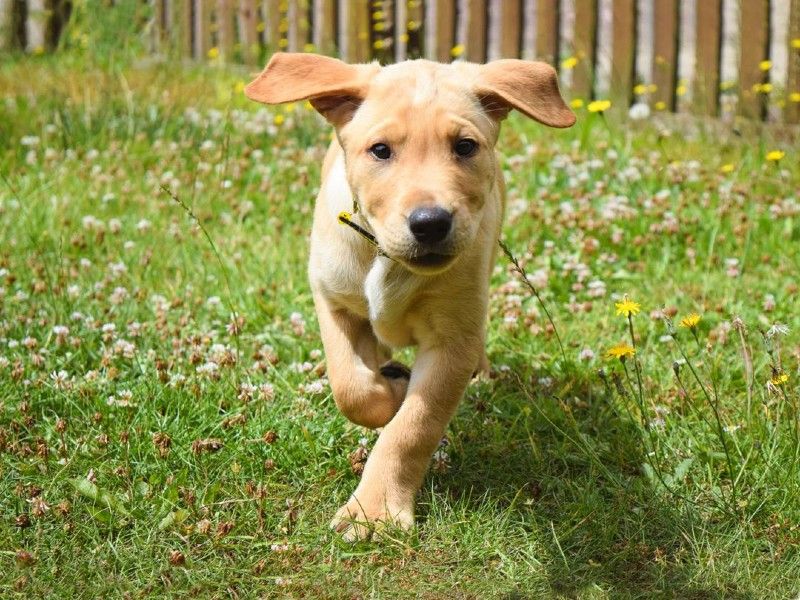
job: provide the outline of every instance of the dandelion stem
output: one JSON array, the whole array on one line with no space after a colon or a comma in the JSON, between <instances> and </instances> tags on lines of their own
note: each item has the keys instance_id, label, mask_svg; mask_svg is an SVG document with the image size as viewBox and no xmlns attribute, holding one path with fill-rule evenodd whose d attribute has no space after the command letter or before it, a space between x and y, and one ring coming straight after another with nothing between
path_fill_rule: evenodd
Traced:
<instances>
[{"instance_id":1,"label":"dandelion stem","mask_svg":"<svg viewBox=\"0 0 800 600\"><path fill-rule=\"evenodd\" d=\"M233 331L235 341L237 349L237 361L236 359L237 370L240 362L241 355L240 340L240 328L238 325L238 312L235 307L232 300L232 293L227 269L215 244L207 230L189 206L184 203L173 191L164 185L160 185L161 189L173 199L187 214L196 224L201 230L209 244L221 269L224 280L227 293L226 301L231 312L233 321L236 326Z\"/></svg>"},{"instance_id":2,"label":"dandelion stem","mask_svg":"<svg viewBox=\"0 0 800 600\"><path fill-rule=\"evenodd\" d=\"M508 247L502 240L497 240L504 253L513 265L516 271L525 285L529 288L543 310L548 320L552 327L559 346L562 357L566 364L567 358L562 341L555 323L550 313L542 299L538 291L529 280L526 272L517 259Z\"/></svg>"}]
</instances>

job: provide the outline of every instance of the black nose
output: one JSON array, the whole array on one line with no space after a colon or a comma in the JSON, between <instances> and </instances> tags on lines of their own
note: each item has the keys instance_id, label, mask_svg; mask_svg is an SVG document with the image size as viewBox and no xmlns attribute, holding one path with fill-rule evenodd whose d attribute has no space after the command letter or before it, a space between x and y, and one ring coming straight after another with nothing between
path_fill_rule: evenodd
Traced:
<instances>
[{"instance_id":1,"label":"black nose","mask_svg":"<svg viewBox=\"0 0 800 600\"><path fill-rule=\"evenodd\" d=\"M424 207L415 209L408 218L409 227L416 240L421 243L431 244L440 242L446 238L451 228L452 222L452 215L445 209L438 207Z\"/></svg>"}]
</instances>

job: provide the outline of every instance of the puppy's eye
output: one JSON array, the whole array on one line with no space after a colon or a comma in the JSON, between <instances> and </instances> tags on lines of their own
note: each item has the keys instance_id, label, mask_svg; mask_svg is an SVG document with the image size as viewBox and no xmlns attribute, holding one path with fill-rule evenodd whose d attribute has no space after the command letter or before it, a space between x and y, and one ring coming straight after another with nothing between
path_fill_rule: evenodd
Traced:
<instances>
[{"instance_id":1,"label":"puppy's eye","mask_svg":"<svg viewBox=\"0 0 800 600\"><path fill-rule=\"evenodd\" d=\"M454 150L456 154L460 157L467 157L471 156L476 152L478 145L476 141L472 139L468 138L464 138L457 141L454 146Z\"/></svg>"},{"instance_id":2,"label":"puppy's eye","mask_svg":"<svg viewBox=\"0 0 800 600\"><path fill-rule=\"evenodd\" d=\"M373 145L369 149L369 153L374 157L380 160L386 160L390 158L392 153L390 147L387 145L382 143L378 143Z\"/></svg>"}]
</instances>

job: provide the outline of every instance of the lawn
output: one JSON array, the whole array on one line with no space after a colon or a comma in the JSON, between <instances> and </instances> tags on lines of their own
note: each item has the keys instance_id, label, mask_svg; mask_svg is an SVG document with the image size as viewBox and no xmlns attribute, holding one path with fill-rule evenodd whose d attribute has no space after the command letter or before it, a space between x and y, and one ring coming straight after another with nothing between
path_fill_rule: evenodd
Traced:
<instances>
[{"instance_id":1,"label":"lawn","mask_svg":"<svg viewBox=\"0 0 800 600\"><path fill-rule=\"evenodd\" d=\"M242 69L150 63L100 67L79 59L45 57L0 62L0 584L4 597L104 597L653 598L789 598L800 594L800 309L800 169L795 131L654 116L630 122L616 105L604 116L581 108L573 130L553 131L513 115L498 144L510 194L503 238L535 287L541 303L501 253L493 277L488 349L495 377L471 383L419 496L417 529L390 533L378 541L347 545L328 529L329 519L357 484L357 466L377 436L345 421L331 399L305 268L313 202L329 130L304 104L269 109L247 102L241 91L249 73Z\"/></svg>"}]
</instances>

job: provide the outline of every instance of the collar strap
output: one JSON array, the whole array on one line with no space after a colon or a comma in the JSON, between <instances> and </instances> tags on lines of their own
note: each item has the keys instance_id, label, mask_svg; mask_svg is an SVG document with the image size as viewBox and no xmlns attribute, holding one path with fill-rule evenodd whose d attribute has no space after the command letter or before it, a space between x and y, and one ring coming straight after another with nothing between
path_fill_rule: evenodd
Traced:
<instances>
[{"instance_id":1,"label":"collar strap","mask_svg":"<svg viewBox=\"0 0 800 600\"><path fill-rule=\"evenodd\" d=\"M378 255L390 258L379 246L375 236L370 232L352 220L353 215L346 211L341 211L338 216L338 222L351 228L363 238L376 248Z\"/></svg>"}]
</instances>

